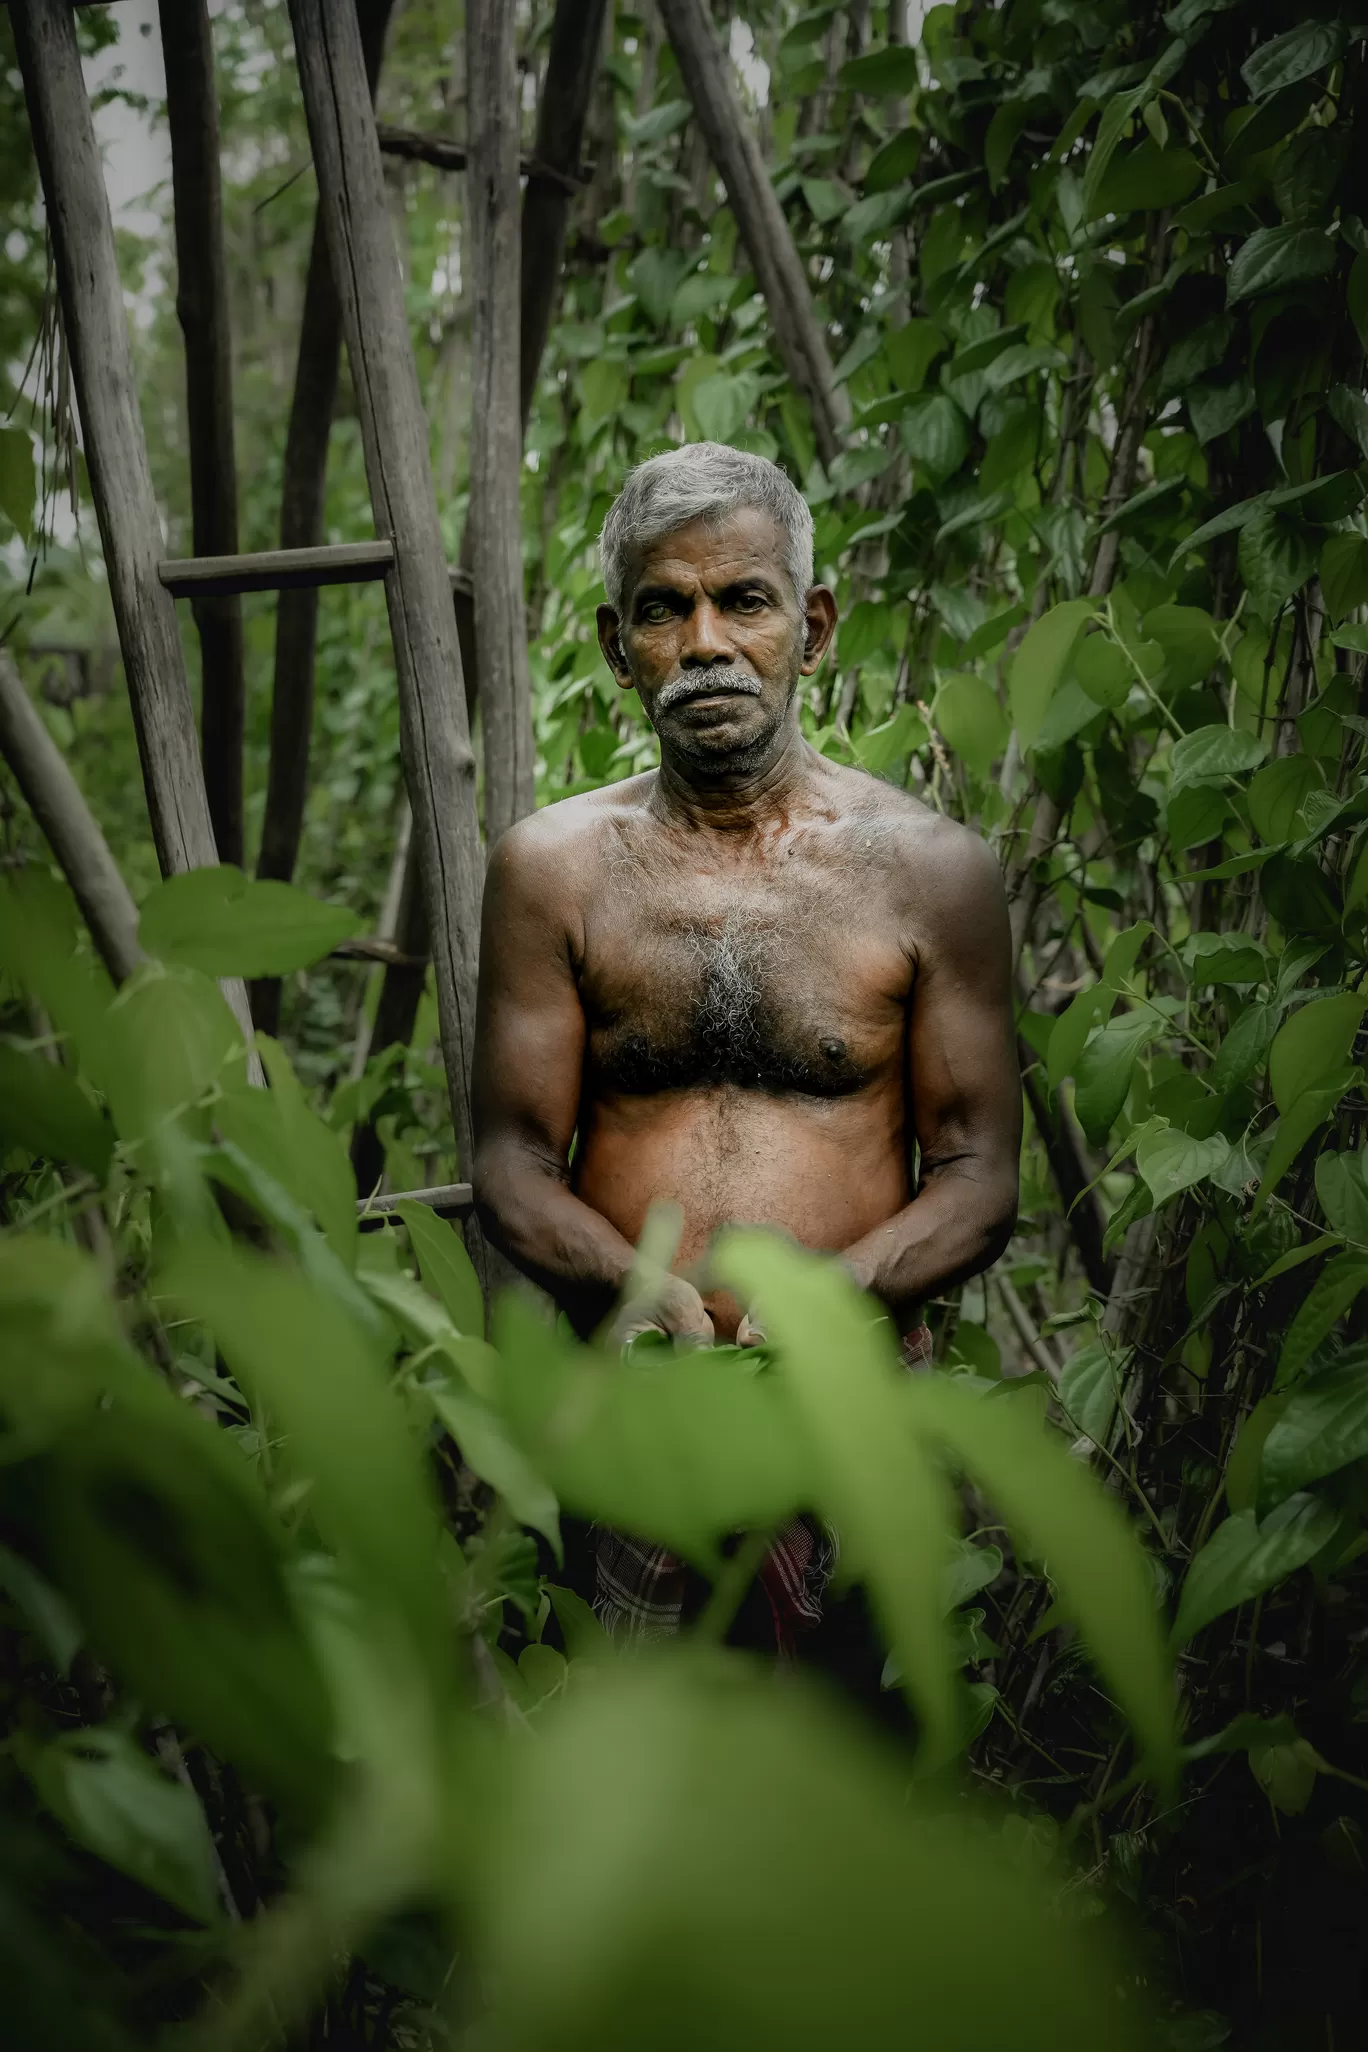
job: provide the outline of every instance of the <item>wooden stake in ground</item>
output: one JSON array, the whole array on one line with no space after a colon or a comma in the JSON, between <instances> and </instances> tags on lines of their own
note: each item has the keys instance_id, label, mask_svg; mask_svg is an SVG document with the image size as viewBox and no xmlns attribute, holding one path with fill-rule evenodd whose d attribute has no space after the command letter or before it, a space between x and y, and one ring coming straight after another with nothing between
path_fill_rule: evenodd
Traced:
<instances>
[{"instance_id":1,"label":"wooden stake in ground","mask_svg":"<svg viewBox=\"0 0 1368 2052\"><path fill-rule=\"evenodd\" d=\"M10 12L46 204L88 467L130 696L154 839L163 876L218 862L199 755L193 712L172 599L156 575L163 542L143 433L109 207L69 0L12 0ZM244 1032L251 1033L245 990L239 982L223 985Z\"/></svg>"},{"instance_id":2,"label":"wooden stake in ground","mask_svg":"<svg viewBox=\"0 0 1368 2052\"><path fill-rule=\"evenodd\" d=\"M290 0L290 11L321 204L355 390L377 532L393 539L397 558L385 584L398 674L402 750L432 944L444 1056L460 1163L467 1172L473 1155L469 1089L483 863L476 812L475 767L466 720L460 653L428 450L427 424L421 402L356 11L328 0Z\"/></svg>"},{"instance_id":3,"label":"wooden stake in ground","mask_svg":"<svg viewBox=\"0 0 1368 2052\"><path fill-rule=\"evenodd\" d=\"M211 31L206 0L159 0L172 156L174 217L177 260L177 313L184 334L194 553L198 556L234 555L238 549L238 507L233 420L231 330L222 217L218 116ZM243 865L243 808L244 669L241 600L233 595L196 598L193 608L201 649L201 750L207 796L220 860Z\"/></svg>"},{"instance_id":4,"label":"wooden stake in ground","mask_svg":"<svg viewBox=\"0 0 1368 2052\"><path fill-rule=\"evenodd\" d=\"M33 703L10 656L0 648L0 750L51 847L72 890L98 950L116 983L126 980L143 956L137 940L138 915L126 884L66 762Z\"/></svg>"},{"instance_id":5,"label":"wooden stake in ground","mask_svg":"<svg viewBox=\"0 0 1368 2052\"><path fill-rule=\"evenodd\" d=\"M706 0L657 0L689 98L724 186L745 248L767 303L775 340L793 383L809 403L818 453L828 467L840 452L850 410L843 388L834 385L832 363L801 260L736 88Z\"/></svg>"},{"instance_id":6,"label":"wooden stake in ground","mask_svg":"<svg viewBox=\"0 0 1368 2052\"><path fill-rule=\"evenodd\" d=\"M519 115L514 12L503 0L466 0L469 157L466 190L470 265L472 423L468 528L473 538L474 613L478 692L484 739L485 829L487 847L535 806L534 761L519 497L523 442L519 390Z\"/></svg>"}]
</instances>

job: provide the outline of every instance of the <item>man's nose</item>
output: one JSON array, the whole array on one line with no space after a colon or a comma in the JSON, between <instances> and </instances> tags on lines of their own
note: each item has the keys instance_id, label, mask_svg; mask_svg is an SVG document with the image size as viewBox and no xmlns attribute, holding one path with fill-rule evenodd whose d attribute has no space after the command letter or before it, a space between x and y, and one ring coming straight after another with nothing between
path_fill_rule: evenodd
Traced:
<instances>
[{"instance_id":1,"label":"man's nose","mask_svg":"<svg viewBox=\"0 0 1368 2052\"><path fill-rule=\"evenodd\" d=\"M704 600L695 606L688 618L680 660L683 666L702 666L731 661L734 655L724 614L710 601Z\"/></svg>"}]
</instances>

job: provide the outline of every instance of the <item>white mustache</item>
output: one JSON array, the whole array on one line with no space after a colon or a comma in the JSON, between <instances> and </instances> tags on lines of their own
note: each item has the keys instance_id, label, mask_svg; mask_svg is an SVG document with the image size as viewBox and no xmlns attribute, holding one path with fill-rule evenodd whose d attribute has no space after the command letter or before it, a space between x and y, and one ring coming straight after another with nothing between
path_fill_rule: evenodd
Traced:
<instances>
[{"instance_id":1,"label":"white mustache","mask_svg":"<svg viewBox=\"0 0 1368 2052\"><path fill-rule=\"evenodd\" d=\"M663 686L656 700L656 713L665 713L679 705L701 698L728 694L759 697L764 689L759 679L735 665L713 667L706 671L685 673L671 680Z\"/></svg>"}]
</instances>

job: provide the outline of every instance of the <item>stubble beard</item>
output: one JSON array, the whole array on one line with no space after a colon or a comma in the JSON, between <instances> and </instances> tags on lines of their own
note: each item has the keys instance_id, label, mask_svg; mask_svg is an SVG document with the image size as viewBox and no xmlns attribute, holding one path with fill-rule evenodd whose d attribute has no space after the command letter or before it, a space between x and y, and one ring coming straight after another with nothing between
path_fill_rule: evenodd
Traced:
<instances>
[{"instance_id":1,"label":"stubble beard","mask_svg":"<svg viewBox=\"0 0 1368 2052\"><path fill-rule=\"evenodd\" d=\"M760 680L738 666L713 669L706 679L683 676L670 679L657 696L652 718L663 752L689 768L724 775L744 776L763 766L774 750L774 742L789 715L800 672L796 665L785 697L766 717L761 727L740 743L725 741L713 730L670 722L662 731L661 714L692 699L720 692L734 692L739 699L762 699Z\"/></svg>"}]
</instances>

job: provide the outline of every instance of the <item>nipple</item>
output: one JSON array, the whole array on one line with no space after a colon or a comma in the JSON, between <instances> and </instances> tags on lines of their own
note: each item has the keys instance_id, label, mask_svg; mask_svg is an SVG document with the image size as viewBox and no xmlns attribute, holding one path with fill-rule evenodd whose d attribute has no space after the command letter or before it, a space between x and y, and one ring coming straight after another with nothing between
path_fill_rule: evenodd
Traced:
<instances>
[{"instance_id":1,"label":"nipple","mask_svg":"<svg viewBox=\"0 0 1368 2052\"><path fill-rule=\"evenodd\" d=\"M842 1039L834 1037L828 1037L820 1040L819 1044L820 1050L824 1057L830 1061L835 1062L842 1060L846 1057L847 1051L846 1043Z\"/></svg>"}]
</instances>

